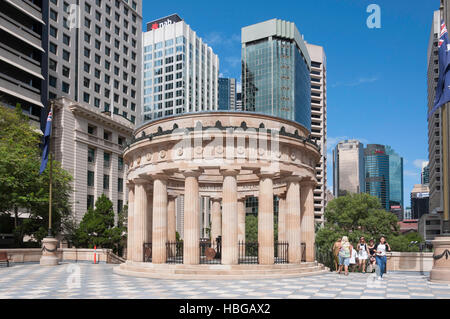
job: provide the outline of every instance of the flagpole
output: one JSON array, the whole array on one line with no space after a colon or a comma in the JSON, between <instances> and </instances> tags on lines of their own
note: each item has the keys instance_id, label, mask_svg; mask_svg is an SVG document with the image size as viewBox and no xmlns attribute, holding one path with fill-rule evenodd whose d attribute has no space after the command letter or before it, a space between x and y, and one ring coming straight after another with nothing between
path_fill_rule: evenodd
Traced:
<instances>
[{"instance_id":1,"label":"flagpole","mask_svg":"<svg viewBox=\"0 0 450 319\"><path fill-rule=\"evenodd\" d=\"M49 219L48 236L49 238L53 238L52 233L52 183L53 159L51 145L51 140L53 128L53 101L51 101L50 104L50 111L52 115L52 120L51 125L52 125L49 138L49 154L50 160L49 181Z\"/></svg>"}]
</instances>

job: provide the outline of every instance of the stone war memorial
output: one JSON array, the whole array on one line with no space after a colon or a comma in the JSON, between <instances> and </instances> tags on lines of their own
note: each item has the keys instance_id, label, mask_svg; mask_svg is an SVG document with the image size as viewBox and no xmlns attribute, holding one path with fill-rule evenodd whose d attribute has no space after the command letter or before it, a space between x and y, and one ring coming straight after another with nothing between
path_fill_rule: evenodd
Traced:
<instances>
[{"instance_id":1,"label":"stone war memorial","mask_svg":"<svg viewBox=\"0 0 450 319\"><path fill-rule=\"evenodd\" d=\"M320 147L309 138L309 131L298 123L264 114L214 111L202 113L188 114L156 120L142 125L135 130L133 139L125 150L124 160L128 167L127 184L129 192L127 261L114 269L115 273L126 275L155 278L202 279L245 279L296 277L327 272L326 268L315 261L314 241L315 233L313 192L316 184L315 169L320 160ZM245 242L245 199L252 196L258 198L258 212L257 219L258 233L257 242ZM212 200L210 238L206 240L200 236L200 217L199 200L202 195ZM183 239L177 241L175 199L184 195ZM274 198L278 198L278 236L274 236Z\"/></svg>"}]
</instances>

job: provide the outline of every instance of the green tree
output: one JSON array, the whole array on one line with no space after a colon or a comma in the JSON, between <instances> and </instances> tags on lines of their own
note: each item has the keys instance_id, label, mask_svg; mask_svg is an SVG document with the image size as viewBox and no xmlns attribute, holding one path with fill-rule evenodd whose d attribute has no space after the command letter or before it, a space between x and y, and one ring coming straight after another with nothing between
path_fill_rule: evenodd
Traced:
<instances>
[{"instance_id":1,"label":"green tree","mask_svg":"<svg viewBox=\"0 0 450 319\"><path fill-rule=\"evenodd\" d=\"M120 252L126 240L125 223L124 215L120 216L118 226L114 226L114 214L112 202L104 195L100 196L95 203L95 209L90 208L83 218L79 226L75 231L73 243L77 247L94 248L95 245L99 248L109 248L114 250L114 252Z\"/></svg>"},{"instance_id":2,"label":"green tree","mask_svg":"<svg viewBox=\"0 0 450 319\"><path fill-rule=\"evenodd\" d=\"M414 251L414 247L407 247L414 237L419 241L423 240L417 236L409 235L400 235L399 230L397 217L393 214L382 209L382 206L377 198L364 193L362 194L352 194L345 196L339 197L329 202L325 212L325 225L317 231L315 241L319 252L327 254L331 251L333 245L336 240L344 236L348 236L350 241L353 245L357 244L361 236L365 237L367 241L371 239L377 240L384 235L394 251Z\"/></svg>"},{"instance_id":3,"label":"green tree","mask_svg":"<svg viewBox=\"0 0 450 319\"><path fill-rule=\"evenodd\" d=\"M30 235L39 241L47 235L48 221L49 168L39 177L39 173L41 152L39 146L41 135L37 128L30 125L28 118L24 115L19 106L14 110L0 105L0 214L7 215L13 213L16 246L23 247L23 235ZM52 227L55 233L60 232L65 219L70 216L70 205L69 200L71 176L56 162L54 162L53 181L54 188L53 202ZM21 220L21 213L26 213L30 216Z\"/></svg>"}]
</instances>

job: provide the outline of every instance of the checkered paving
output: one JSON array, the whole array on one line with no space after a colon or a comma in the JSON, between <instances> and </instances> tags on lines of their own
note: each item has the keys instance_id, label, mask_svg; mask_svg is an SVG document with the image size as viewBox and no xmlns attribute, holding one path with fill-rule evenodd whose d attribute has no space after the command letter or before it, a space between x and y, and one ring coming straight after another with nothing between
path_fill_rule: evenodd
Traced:
<instances>
[{"instance_id":1,"label":"checkered paving","mask_svg":"<svg viewBox=\"0 0 450 319\"><path fill-rule=\"evenodd\" d=\"M271 298L284 299L314 299L319 298L332 299L339 298L362 299L436 299L441 298L450 299L450 285L429 283L428 274L397 272L388 273L383 281L377 281L374 275L368 274L351 273L348 277L334 273L287 279L213 281L209 280L167 280L129 277L114 274L112 269L118 265L79 263L67 263L59 266L46 268L36 264L16 264L9 268L4 267L0 268L0 299L7 299L19 298L26 299L112 299L193 299L197 298L206 299L267 299Z\"/></svg>"}]
</instances>

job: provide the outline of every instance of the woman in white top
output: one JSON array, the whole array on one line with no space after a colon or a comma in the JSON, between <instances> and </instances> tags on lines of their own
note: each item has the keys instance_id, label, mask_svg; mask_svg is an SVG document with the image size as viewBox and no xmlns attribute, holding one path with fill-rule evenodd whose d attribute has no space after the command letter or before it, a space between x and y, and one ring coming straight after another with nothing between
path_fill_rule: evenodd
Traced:
<instances>
[{"instance_id":1,"label":"woman in white top","mask_svg":"<svg viewBox=\"0 0 450 319\"><path fill-rule=\"evenodd\" d=\"M390 245L386 242L385 237L381 237L379 242L375 247L376 258L376 262L379 268L379 280L382 280L383 274L385 273L386 265L387 260L386 253L391 251Z\"/></svg>"},{"instance_id":2,"label":"woman in white top","mask_svg":"<svg viewBox=\"0 0 450 319\"><path fill-rule=\"evenodd\" d=\"M368 259L369 253L368 246L365 241L365 237L361 237L357 246L358 256L359 266L359 270L363 269L362 270L363 273L366 273L366 264Z\"/></svg>"},{"instance_id":3,"label":"woman in white top","mask_svg":"<svg viewBox=\"0 0 450 319\"><path fill-rule=\"evenodd\" d=\"M354 272L356 267L357 263L358 254L356 249L352 249L351 252L351 254L349 262L351 271Z\"/></svg>"}]
</instances>

